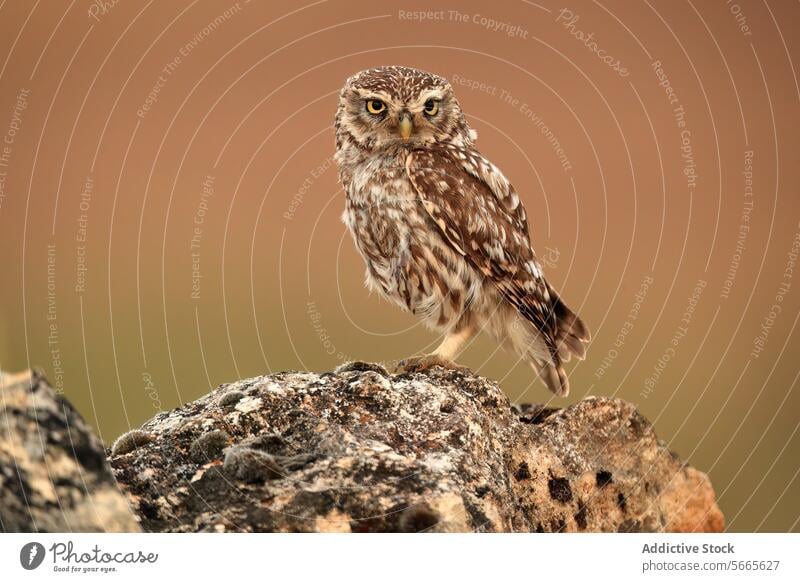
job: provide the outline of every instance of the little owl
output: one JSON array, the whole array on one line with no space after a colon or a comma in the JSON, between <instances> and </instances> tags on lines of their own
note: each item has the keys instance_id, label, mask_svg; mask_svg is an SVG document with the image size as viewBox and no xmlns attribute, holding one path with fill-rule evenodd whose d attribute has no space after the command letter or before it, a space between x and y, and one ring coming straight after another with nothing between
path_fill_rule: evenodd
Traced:
<instances>
[{"instance_id":1,"label":"little owl","mask_svg":"<svg viewBox=\"0 0 800 582\"><path fill-rule=\"evenodd\" d=\"M430 355L404 360L406 370L422 370L434 365L456 367L452 360L477 331L484 329L499 342L526 360L555 395L567 396L570 386L562 364L573 355L583 360L590 335L586 325L564 303L546 279L529 241L526 213L517 193L498 168L474 149L475 132L470 129L449 83L442 77L416 69L398 66L385 66L362 71L347 80L341 92L335 123L337 165L346 196L344 219L367 266L367 285L409 312L419 316L427 326L445 335L442 344Z\"/></svg>"}]
</instances>

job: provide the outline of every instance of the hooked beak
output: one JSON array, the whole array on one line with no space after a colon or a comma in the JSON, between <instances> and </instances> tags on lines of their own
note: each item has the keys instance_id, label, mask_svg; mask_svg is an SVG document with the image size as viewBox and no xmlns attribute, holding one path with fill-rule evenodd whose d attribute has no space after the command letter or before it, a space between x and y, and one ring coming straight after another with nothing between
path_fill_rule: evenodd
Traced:
<instances>
[{"instance_id":1,"label":"hooked beak","mask_svg":"<svg viewBox=\"0 0 800 582\"><path fill-rule=\"evenodd\" d=\"M410 113L404 111L400 113L400 117L399 128L400 135L404 141L407 141L410 137L413 131L413 124Z\"/></svg>"}]
</instances>

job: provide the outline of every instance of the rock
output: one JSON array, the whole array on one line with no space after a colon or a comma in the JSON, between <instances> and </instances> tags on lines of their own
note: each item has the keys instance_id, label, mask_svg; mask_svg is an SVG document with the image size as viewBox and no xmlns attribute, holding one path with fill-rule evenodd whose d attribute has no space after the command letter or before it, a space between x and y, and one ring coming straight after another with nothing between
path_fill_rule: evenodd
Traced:
<instances>
[{"instance_id":1,"label":"rock","mask_svg":"<svg viewBox=\"0 0 800 582\"><path fill-rule=\"evenodd\" d=\"M121 532L140 531L140 527L125 498L118 489L107 462L103 445L82 418L67 401L55 392L39 372L27 372L19 375L0 374L0 532Z\"/></svg>"},{"instance_id":2,"label":"rock","mask_svg":"<svg viewBox=\"0 0 800 582\"><path fill-rule=\"evenodd\" d=\"M708 477L683 463L658 440L649 422L629 403L612 398L588 398L562 410L531 405L513 407L497 384L466 372L434 369L426 373L392 375L372 364L351 363L332 373L285 372L231 383L181 408L159 414L141 427L149 442L111 457L113 471L148 531L440 531L643 531L721 531L725 524Z\"/></svg>"},{"instance_id":3,"label":"rock","mask_svg":"<svg viewBox=\"0 0 800 582\"><path fill-rule=\"evenodd\" d=\"M139 447L143 446L151 441L153 437L149 434L143 431L135 429L125 433L116 439L111 448L111 455L117 455L124 454L132 451Z\"/></svg>"}]
</instances>

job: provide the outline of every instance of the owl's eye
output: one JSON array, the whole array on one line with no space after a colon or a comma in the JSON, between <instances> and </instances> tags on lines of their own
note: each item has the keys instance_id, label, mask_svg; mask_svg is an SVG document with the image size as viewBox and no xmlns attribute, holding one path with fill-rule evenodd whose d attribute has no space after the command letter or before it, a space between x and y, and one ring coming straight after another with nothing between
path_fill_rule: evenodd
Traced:
<instances>
[{"instance_id":1,"label":"owl's eye","mask_svg":"<svg viewBox=\"0 0 800 582\"><path fill-rule=\"evenodd\" d=\"M387 109L385 103L380 100L376 99L370 99L366 101L366 108L369 113L374 115L378 115L382 113Z\"/></svg>"},{"instance_id":2,"label":"owl's eye","mask_svg":"<svg viewBox=\"0 0 800 582\"><path fill-rule=\"evenodd\" d=\"M427 116L431 116L431 117L436 115L439 109L439 102L434 99L428 99L424 105L424 112Z\"/></svg>"}]
</instances>

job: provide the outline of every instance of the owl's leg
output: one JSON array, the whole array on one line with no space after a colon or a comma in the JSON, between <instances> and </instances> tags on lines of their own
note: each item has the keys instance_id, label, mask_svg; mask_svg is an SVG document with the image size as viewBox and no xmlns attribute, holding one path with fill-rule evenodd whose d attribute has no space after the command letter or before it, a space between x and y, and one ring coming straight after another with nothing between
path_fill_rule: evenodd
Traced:
<instances>
[{"instance_id":1,"label":"owl's leg","mask_svg":"<svg viewBox=\"0 0 800 582\"><path fill-rule=\"evenodd\" d=\"M446 335L443 341L437 349L431 354L447 360L453 360L458 354L467 342L474 337L476 330L473 325L467 325L461 329L453 332Z\"/></svg>"},{"instance_id":2,"label":"owl's leg","mask_svg":"<svg viewBox=\"0 0 800 582\"><path fill-rule=\"evenodd\" d=\"M438 366L448 369L461 370L467 370L467 368L456 364L453 360L469 340L476 334L477 330L471 323L457 328L452 332L447 334L440 345L432 354L408 358L399 362L399 369L406 372L423 372L433 367Z\"/></svg>"}]
</instances>

